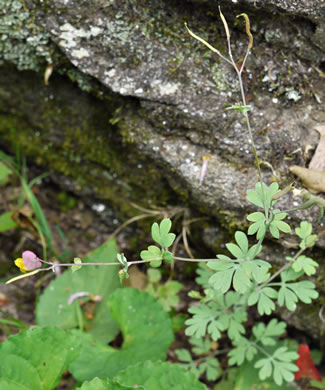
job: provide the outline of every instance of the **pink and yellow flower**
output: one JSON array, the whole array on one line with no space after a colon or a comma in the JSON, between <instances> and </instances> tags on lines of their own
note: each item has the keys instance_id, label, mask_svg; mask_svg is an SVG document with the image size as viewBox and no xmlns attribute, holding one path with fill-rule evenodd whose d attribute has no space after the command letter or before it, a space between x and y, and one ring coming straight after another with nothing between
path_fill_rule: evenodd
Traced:
<instances>
[{"instance_id":1,"label":"pink and yellow flower","mask_svg":"<svg viewBox=\"0 0 325 390\"><path fill-rule=\"evenodd\" d=\"M15 265L19 268L21 272L25 273L28 271L34 270L41 267L42 263L35 253L31 251L24 251L22 254L22 258L17 258L15 261Z\"/></svg>"}]
</instances>

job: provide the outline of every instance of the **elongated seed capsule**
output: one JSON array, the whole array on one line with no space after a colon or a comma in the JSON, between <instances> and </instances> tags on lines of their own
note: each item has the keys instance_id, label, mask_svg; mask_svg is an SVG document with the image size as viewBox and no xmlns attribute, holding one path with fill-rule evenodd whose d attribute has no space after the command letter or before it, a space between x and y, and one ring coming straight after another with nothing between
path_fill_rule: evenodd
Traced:
<instances>
[{"instance_id":1,"label":"elongated seed capsule","mask_svg":"<svg viewBox=\"0 0 325 390\"><path fill-rule=\"evenodd\" d=\"M44 73L44 84L47 85L49 84L49 79L53 71L54 67L54 65L52 64L48 64Z\"/></svg>"},{"instance_id":2,"label":"elongated seed capsule","mask_svg":"<svg viewBox=\"0 0 325 390\"><path fill-rule=\"evenodd\" d=\"M199 184L202 185L204 181L205 176L206 176L208 165L209 159L210 161L210 156L206 155L205 154L202 158L203 161L201 169Z\"/></svg>"},{"instance_id":3,"label":"elongated seed capsule","mask_svg":"<svg viewBox=\"0 0 325 390\"><path fill-rule=\"evenodd\" d=\"M272 200L276 200L280 198L291 191L295 188L295 182L293 182L287 186L283 189L272 196Z\"/></svg>"}]
</instances>

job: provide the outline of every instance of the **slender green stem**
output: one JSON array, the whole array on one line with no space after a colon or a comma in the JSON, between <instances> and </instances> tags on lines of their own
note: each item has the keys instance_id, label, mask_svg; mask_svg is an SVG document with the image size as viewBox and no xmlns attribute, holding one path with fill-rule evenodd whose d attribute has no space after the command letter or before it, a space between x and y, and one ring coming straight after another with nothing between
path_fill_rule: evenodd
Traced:
<instances>
[{"instance_id":1,"label":"slender green stem","mask_svg":"<svg viewBox=\"0 0 325 390\"><path fill-rule=\"evenodd\" d=\"M260 345L255 342L250 342L250 344L257 348L259 351L269 358L271 358L273 361L273 356L271 355L263 349Z\"/></svg>"},{"instance_id":2,"label":"slender green stem","mask_svg":"<svg viewBox=\"0 0 325 390\"><path fill-rule=\"evenodd\" d=\"M293 260L285 264L276 272L271 276L268 280L258 287L257 287L256 291L259 291L267 285L285 270L290 267L295 260L307 249L309 248L307 246L306 248L302 248L297 252L293 258Z\"/></svg>"}]
</instances>

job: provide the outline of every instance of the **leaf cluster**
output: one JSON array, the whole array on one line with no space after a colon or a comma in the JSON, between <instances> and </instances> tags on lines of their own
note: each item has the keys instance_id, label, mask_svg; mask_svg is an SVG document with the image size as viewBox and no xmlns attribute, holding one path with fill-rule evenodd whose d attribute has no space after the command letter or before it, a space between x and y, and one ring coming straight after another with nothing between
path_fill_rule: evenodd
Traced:
<instances>
[{"instance_id":1,"label":"leaf cluster","mask_svg":"<svg viewBox=\"0 0 325 390\"><path fill-rule=\"evenodd\" d=\"M191 350L192 354L186 349L179 349L175 350L175 354L180 362L179 364L184 367L191 372L198 378L205 374L206 379L210 381L214 381L220 377L222 373L222 369L218 360L215 356L215 352L213 349L213 343L210 339L206 338L198 338L192 337L188 340L192 346ZM193 355L196 355L196 358L193 358Z\"/></svg>"},{"instance_id":2,"label":"leaf cluster","mask_svg":"<svg viewBox=\"0 0 325 390\"><path fill-rule=\"evenodd\" d=\"M226 249L236 258L233 259L225 255L217 255L219 261L211 262L213 261L208 262L208 267L216 272L210 277L209 282L215 290L225 293L233 286L234 290L243 294L247 292L254 284L264 282L268 276L268 271L271 266L269 263L263 260L254 258L261 252L262 248L261 244L256 244L249 248L248 238L245 233L238 231L235 234L236 244L232 243L226 244Z\"/></svg>"},{"instance_id":3,"label":"leaf cluster","mask_svg":"<svg viewBox=\"0 0 325 390\"><path fill-rule=\"evenodd\" d=\"M234 347L229 354L229 364L234 365L234 364L241 365L246 361L250 362L254 360L254 367L259 370L259 378L263 380L272 376L276 384L280 386L285 382L289 382L294 380L294 372L298 370L294 363L298 357L298 353L288 350L287 346L282 346L277 339L285 332L286 324L273 318L266 326L264 323L257 323L252 330L252 335L250 339L244 338L238 339L233 342ZM267 350L266 358L260 351Z\"/></svg>"},{"instance_id":4,"label":"leaf cluster","mask_svg":"<svg viewBox=\"0 0 325 390\"><path fill-rule=\"evenodd\" d=\"M241 307L237 307L236 304L238 302L239 296L236 292L231 291L225 294L220 293L215 295L215 299L207 303L201 303L197 306L193 306L188 310L193 316L184 323L188 326L185 333L189 336L193 336L199 338L209 334L214 341L216 341L220 338L223 331L226 331L230 339L235 340L245 333L245 329L243 324L247 319L247 313L245 309Z\"/></svg>"},{"instance_id":5,"label":"leaf cluster","mask_svg":"<svg viewBox=\"0 0 325 390\"><path fill-rule=\"evenodd\" d=\"M155 242L160 245L160 248L154 245L148 246L147 250L143 250L140 254L141 260L154 260L149 264L153 267L159 267L163 260L164 260L171 264L173 260L172 253L168 249L173 243L176 237L174 233L170 233L170 229L172 224L170 219L166 218L160 222L160 226L158 223L153 223L151 231L152 237Z\"/></svg>"}]
</instances>

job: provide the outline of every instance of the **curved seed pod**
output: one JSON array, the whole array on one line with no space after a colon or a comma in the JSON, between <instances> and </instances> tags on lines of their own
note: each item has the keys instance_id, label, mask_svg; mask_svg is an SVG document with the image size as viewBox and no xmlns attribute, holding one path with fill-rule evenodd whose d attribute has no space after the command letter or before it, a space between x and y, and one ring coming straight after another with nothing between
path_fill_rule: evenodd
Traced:
<instances>
[{"instance_id":1,"label":"curved seed pod","mask_svg":"<svg viewBox=\"0 0 325 390\"><path fill-rule=\"evenodd\" d=\"M249 41L248 50L252 50L251 49L253 46L253 37L250 31L250 21L248 15L245 13L241 13L243 14L237 15L237 18L242 17L240 16L244 17L246 25L246 34L248 35Z\"/></svg>"},{"instance_id":2,"label":"curved seed pod","mask_svg":"<svg viewBox=\"0 0 325 390\"><path fill-rule=\"evenodd\" d=\"M44 84L47 85L49 84L49 79L53 71L54 67L54 65L52 64L48 64L44 73Z\"/></svg>"}]
</instances>

